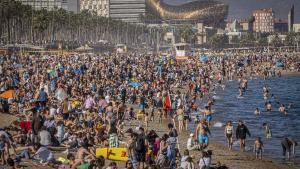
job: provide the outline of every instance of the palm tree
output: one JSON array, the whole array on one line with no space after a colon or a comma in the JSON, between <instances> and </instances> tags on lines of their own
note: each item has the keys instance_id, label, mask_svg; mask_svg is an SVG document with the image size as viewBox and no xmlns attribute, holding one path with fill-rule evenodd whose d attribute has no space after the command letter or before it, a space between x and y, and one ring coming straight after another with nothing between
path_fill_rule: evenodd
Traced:
<instances>
[{"instance_id":1,"label":"palm tree","mask_svg":"<svg viewBox=\"0 0 300 169\"><path fill-rule=\"evenodd\" d=\"M34 43L35 41L40 43L45 42L52 42L56 40L63 41L84 43L89 42L94 42L100 39L104 39L114 43L127 43L132 44L147 41L152 42L149 44L154 44L156 37L156 32L161 30L159 29L151 29L143 25L131 24L109 18L100 17L95 14L85 10L77 14L60 9L54 9L53 11L41 10L34 10L31 6L23 5L21 3L14 0L0 0L0 40L5 39L6 43L30 41ZM150 36L146 38L145 34L149 34Z\"/></svg>"}]
</instances>

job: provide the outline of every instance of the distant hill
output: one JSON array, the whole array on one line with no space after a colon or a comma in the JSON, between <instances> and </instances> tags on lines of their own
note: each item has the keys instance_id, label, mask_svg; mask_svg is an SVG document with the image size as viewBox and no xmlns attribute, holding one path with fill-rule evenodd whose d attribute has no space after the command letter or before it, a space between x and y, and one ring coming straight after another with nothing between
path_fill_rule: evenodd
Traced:
<instances>
[{"instance_id":1,"label":"distant hill","mask_svg":"<svg viewBox=\"0 0 300 169\"><path fill-rule=\"evenodd\" d=\"M245 18L249 17L252 13L253 10L261 8L266 8L271 7L274 9L276 18L287 20L287 16L290 8L293 3L295 6L295 21L296 23L300 23L300 0L220 0L218 1L223 2L229 4L229 18ZM193 0L164 0L164 2L175 5L177 5L192 1L195 1Z\"/></svg>"}]
</instances>

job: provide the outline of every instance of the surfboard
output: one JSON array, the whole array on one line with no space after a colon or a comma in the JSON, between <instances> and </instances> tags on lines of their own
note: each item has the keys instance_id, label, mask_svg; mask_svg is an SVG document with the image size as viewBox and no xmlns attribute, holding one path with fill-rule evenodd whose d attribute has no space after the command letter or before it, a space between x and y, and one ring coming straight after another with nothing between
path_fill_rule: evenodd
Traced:
<instances>
[{"instance_id":1,"label":"surfboard","mask_svg":"<svg viewBox=\"0 0 300 169\"><path fill-rule=\"evenodd\" d=\"M115 161L127 161L128 159L127 148L97 148L96 151L96 156L99 157L97 156L102 156L107 159ZM153 153L151 152L153 151L149 150L148 151L146 154L146 159Z\"/></svg>"}]
</instances>

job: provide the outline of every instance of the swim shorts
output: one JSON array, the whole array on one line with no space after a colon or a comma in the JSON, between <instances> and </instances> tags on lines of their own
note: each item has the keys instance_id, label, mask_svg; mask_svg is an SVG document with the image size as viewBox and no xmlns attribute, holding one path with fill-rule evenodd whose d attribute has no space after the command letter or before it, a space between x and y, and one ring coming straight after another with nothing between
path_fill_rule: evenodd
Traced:
<instances>
[{"instance_id":1,"label":"swim shorts","mask_svg":"<svg viewBox=\"0 0 300 169\"><path fill-rule=\"evenodd\" d=\"M206 118L206 119L209 123L212 119L212 115L207 115Z\"/></svg>"},{"instance_id":2,"label":"swim shorts","mask_svg":"<svg viewBox=\"0 0 300 169\"><path fill-rule=\"evenodd\" d=\"M256 151L256 155L258 155L262 153L262 148L258 148Z\"/></svg>"},{"instance_id":3,"label":"swim shorts","mask_svg":"<svg viewBox=\"0 0 300 169\"><path fill-rule=\"evenodd\" d=\"M226 137L229 138L233 137L232 136L232 132L231 134L227 133L226 132Z\"/></svg>"},{"instance_id":4,"label":"swim shorts","mask_svg":"<svg viewBox=\"0 0 300 169\"><path fill-rule=\"evenodd\" d=\"M202 134L198 135L198 142L201 143L208 143L208 141L209 139L207 134Z\"/></svg>"}]
</instances>

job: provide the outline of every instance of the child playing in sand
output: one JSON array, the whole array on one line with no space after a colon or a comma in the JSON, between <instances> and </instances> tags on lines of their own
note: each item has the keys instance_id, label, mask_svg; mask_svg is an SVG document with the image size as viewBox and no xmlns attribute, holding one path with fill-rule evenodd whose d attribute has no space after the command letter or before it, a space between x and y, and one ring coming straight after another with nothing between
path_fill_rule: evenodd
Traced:
<instances>
[{"instance_id":1,"label":"child playing in sand","mask_svg":"<svg viewBox=\"0 0 300 169\"><path fill-rule=\"evenodd\" d=\"M263 142L262 142L260 137L257 137L254 144L254 151L256 155L256 159L262 159L263 144Z\"/></svg>"}]
</instances>

